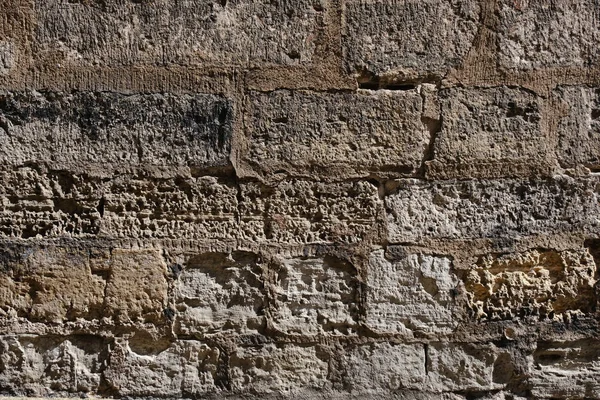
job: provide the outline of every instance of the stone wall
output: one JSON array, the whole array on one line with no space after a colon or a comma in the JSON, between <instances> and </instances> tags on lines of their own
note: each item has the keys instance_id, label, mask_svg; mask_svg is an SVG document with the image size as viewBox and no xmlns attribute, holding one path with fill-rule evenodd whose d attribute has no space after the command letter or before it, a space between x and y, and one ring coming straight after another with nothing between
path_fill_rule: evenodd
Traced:
<instances>
[{"instance_id":1,"label":"stone wall","mask_svg":"<svg viewBox=\"0 0 600 400\"><path fill-rule=\"evenodd\" d=\"M600 271L600 2L591 0L0 0L0 394L16 396L71 396L179 398L424 399L600 399Z\"/></svg>"}]
</instances>

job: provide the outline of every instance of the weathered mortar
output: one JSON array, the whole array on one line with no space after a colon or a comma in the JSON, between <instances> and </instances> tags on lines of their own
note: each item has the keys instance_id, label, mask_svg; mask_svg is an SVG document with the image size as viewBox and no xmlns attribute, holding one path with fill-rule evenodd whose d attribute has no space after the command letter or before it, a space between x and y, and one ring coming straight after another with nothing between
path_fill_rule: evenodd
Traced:
<instances>
[{"instance_id":1,"label":"weathered mortar","mask_svg":"<svg viewBox=\"0 0 600 400\"><path fill-rule=\"evenodd\" d=\"M594 0L275 0L46 0L0 0L0 396L133 398L474 399L600 399L600 52L600 3Z\"/></svg>"}]
</instances>

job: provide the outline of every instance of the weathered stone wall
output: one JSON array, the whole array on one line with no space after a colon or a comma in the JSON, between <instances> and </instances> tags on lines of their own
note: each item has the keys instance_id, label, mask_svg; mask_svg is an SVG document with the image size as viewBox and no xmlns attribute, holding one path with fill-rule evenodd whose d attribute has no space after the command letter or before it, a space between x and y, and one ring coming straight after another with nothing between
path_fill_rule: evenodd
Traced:
<instances>
[{"instance_id":1,"label":"weathered stone wall","mask_svg":"<svg viewBox=\"0 0 600 400\"><path fill-rule=\"evenodd\" d=\"M262 398L543 399L600 399L599 271L600 235L600 2L593 0L0 0L0 394L42 396Z\"/></svg>"}]
</instances>

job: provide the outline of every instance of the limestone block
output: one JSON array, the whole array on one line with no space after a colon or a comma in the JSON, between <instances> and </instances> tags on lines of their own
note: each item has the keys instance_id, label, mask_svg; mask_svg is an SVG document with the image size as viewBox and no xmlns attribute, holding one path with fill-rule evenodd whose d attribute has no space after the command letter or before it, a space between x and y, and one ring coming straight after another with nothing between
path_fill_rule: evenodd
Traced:
<instances>
[{"instance_id":1,"label":"limestone block","mask_svg":"<svg viewBox=\"0 0 600 400\"><path fill-rule=\"evenodd\" d=\"M270 187L255 183L246 183L241 185L240 213L243 221L243 234L254 240L266 240L284 243L329 243L333 242L354 243L364 241L368 236L377 232L375 225L382 208L376 187L364 181L352 182L329 183L298 180L286 180L273 187Z\"/></svg>"},{"instance_id":2,"label":"limestone block","mask_svg":"<svg viewBox=\"0 0 600 400\"><path fill-rule=\"evenodd\" d=\"M277 276L274 291L274 307L269 313L273 321L274 328L285 333L306 336L329 334L337 335L355 333L359 315L358 298L358 281L356 277L356 269L348 262L332 256L308 257L282 259L276 269Z\"/></svg>"},{"instance_id":3,"label":"limestone block","mask_svg":"<svg viewBox=\"0 0 600 400\"><path fill-rule=\"evenodd\" d=\"M320 93L301 91L280 90L267 93L251 92L250 97L250 108L246 126L248 134L249 147L243 158L246 162L263 174L283 173L294 176L352 177L357 176L363 177L373 174L384 176L404 176L413 174L420 168L429 140L429 131L422 121L423 101L417 90L403 91L359 91L355 93Z\"/></svg>"},{"instance_id":4,"label":"limestone block","mask_svg":"<svg viewBox=\"0 0 600 400\"><path fill-rule=\"evenodd\" d=\"M85 335L65 336L10 335L0 336L0 385L3 391L9 391L13 394L48 397L56 393L93 393L99 390L101 377L108 352L109 343L100 337Z\"/></svg>"},{"instance_id":5,"label":"limestone block","mask_svg":"<svg viewBox=\"0 0 600 400\"><path fill-rule=\"evenodd\" d=\"M595 305L594 284L595 286L597 268L591 255L585 250L572 250L559 252L551 250L532 250L525 253L483 256L465 276L465 287L469 296L469 307L474 318L481 320L496 320L532 317L538 319L563 321L563 317L570 320L569 313L591 312Z\"/></svg>"},{"instance_id":6,"label":"limestone block","mask_svg":"<svg viewBox=\"0 0 600 400\"><path fill-rule=\"evenodd\" d=\"M527 0L501 0L499 7L498 45L500 65L506 68L524 70L558 67L585 67L598 62L599 57L596 49L600 36L599 12L600 6L594 0L567 0L559 2L550 2Z\"/></svg>"},{"instance_id":7,"label":"limestone block","mask_svg":"<svg viewBox=\"0 0 600 400\"><path fill-rule=\"evenodd\" d=\"M366 325L378 333L401 333L411 335L415 333L450 333L456 328L461 317L453 296L460 284L452 269L452 263L448 257L408 253L401 247L391 246L387 252L378 249L370 254L367 275L365 302Z\"/></svg>"},{"instance_id":8,"label":"limestone block","mask_svg":"<svg viewBox=\"0 0 600 400\"><path fill-rule=\"evenodd\" d=\"M90 177L85 174L73 174L62 171L53 171L43 172L35 166L0 168L0 236L25 239L38 237L79 236L94 235L99 232L101 219L101 181Z\"/></svg>"},{"instance_id":9,"label":"limestone block","mask_svg":"<svg viewBox=\"0 0 600 400\"><path fill-rule=\"evenodd\" d=\"M592 88L585 86L563 86L554 91L554 95L568 110L565 116L560 119L558 127L559 140L557 154L561 165L565 167L574 167L581 165L594 169L600 168L600 88Z\"/></svg>"},{"instance_id":10,"label":"limestone block","mask_svg":"<svg viewBox=\"0 0 600 400\"><path fill-rule=\"evenodd\" d=\"M328 356L318 350L316 346L305 347L289 344L279 345L270 344L256 348L248 347L239 347L230 357L231 390L238 392L250 392L260 394L277 393L291 395L300 389L321 389L327 384L328 364Z\"/></svg>"},{"instance_id":11,"label":"limestone block","mask_svg":"<svg viewBox=\"0 0 600 400\"><path fill-rule=\"evenodd\" d=\"M20 165L30 162L43 162L64 168L93 166L105 169L139 165L168 166L212 167L229 165L233 115L231 103L225 98L213 95L137 94L128 95L108 92L70 92L0 91L0 150L0 161L5 164Z\"/></svg>"},{"instance_id":12,"label":"limestone block","mask_svg":"<svg viewBox=\"0 0 600 400\"><path fill-rule=\"evenodd\" d=\"M20 249L21 253L19 259L14 259L9 262L0 277L0 309L9 317L24 317L30 320L48 323L59 323L81 319L91 320L101 318L103 310L105 279L101 276L96 274L90 269L88 253L84 250L72 249L25 247Z\"/></svg>"},{"instance_id":13,"label":"limestone block","mask_svg":"<svg viewBox=\"0 0 600 400\"><path fill-rule=\"evenodd\" d=\"M191 340L183 340L172 343L167 343L156 341L149 347L137 346L125 340L119 340L110 355L110 362L104 373L106 381L110 388L121 396L145 396L167 397L198 396L217 391L215 381L217 374L217 365L219 357L219 350L197 341Z\"/></svg>"},{"instance_id":14,"label":"limestone block","mask_svg":"<svg viewBox=\"0 0 600 400\"><path fill-rule=\"evenodd\" d=\"M53 57L62 65L107 66L112 67L127 65L184 65L188 66L219 65L252 67L263 64L290 65L304 64L312 61L324 24L323 13L329 2L314 2L307 0L276 3L247 0L214 2L205 0L196 0L181 2L162 0L150 2L122 2L114 0L105 1L73 2L62 0L36 1L35 7L37 23L35 34L35 50L39 57Z\"/></svg>"},{"instance_id":15,"label":"limestone block","mask_svg":"<svg viewBox=\"0 0 600 400\"><path fill-rule=\"evenodd\" d=\"M141 177L122 177L110 181L104 194L105 208L101 233L110 237L135 238L200 239L231 239L237 237L239 229L236 216L238 211L237 189L234 184L213 177L148 179Z\"/></svg>"},{"instance_id":16,"label":"limestone block","mask_svg":"<svg viewBox=\"0 0 600 400\"><path fill-rule=\"evenodd\" d=\"M7 75L10 73L16 62L16 50L14 45L12 42L0 40L0 76Z\"/></svg>"},{"instance_id":17,"label":"limestone block","mask_svg":"<svg viewBox=\"0 0 600 400\"><path fill-rule=\"evenodd\" d=\"M345 357L347 385L352 393L386 393L403 389L411 389L422 390L427 379L425 350L423 344L403 344L373 343L373 344L357 346L346 353Z\"/></svg>"},{"instance_id":18,"label":"limestone block","mask_svg":"<svg viewBox=\"0 0 600 400\"><path fill-rule=\"evenodd\" d=\"M574 341L556 342L539 342L533 356L528 382L531 387L531 394L537 398L562 398L566 399L575 398L600 398L600 342L595 339L583 339Z\"/></svg>"},{"instance_id":19,"label":"limestone block","mask_svg":"<svg viewBox=\"0 0 600 400\"><path fill-rule=\"evenodd\" d=\"M264 323L264 309L266 305L264 282L259 257L253 253L236 251L231 254L217 253L206 253L193 256L187 260L183 270L178 275L174 290L174 306L177 313L175 317L175 331L179 334L190 336L206 333L217 333L225 331L232 331L238 333L256 332Z\"/></svg>"},{"instance_id":20,"label":"limestone block","mask_svg":"<svg viewBox=\"0 0 600 400\"><path fill-rule=\"evenodd\" d=\"M505 237L516 237L524 235L575 232L598 232L600 227L598 189L598 178L594 176L582 180L560 175L548 180L477 180L420 182L412 180L398 181L399 187L395 193L385 198L390 243L415 242L425 238L450 238L455 239Z\"/></svg>"},{"instance_id":21,"label":"limestone block","mask_svg":"<svg viewBox=\"0 0 600 400\"><path fill-rule=\"evenodd\" d=\"M448 176L464 178L470 175L501 176L519 172L518 168L526 171L535 169L550 162L549 158L554 151L541 128L542 99L536 95L524 90L501 87L486 89L472 89L454 88L440 91L441 128L434 143L433 162L428 163L428 174L432 176Z\"/></svg>"},{"instance_id":22,"label":"limestone block","mask_svg":"<svg viewBox=\"0 0 600 400\"><path fill-rule=\"evenodd\" d=\"M443 76L450 68L459 66L471 47L478 29L479 7L478 2L458 0L403 0L391 2L385 2L373 0L351 0L346 2L345 8L343 34L343 46L347 70L351 72L360 72L364 70L376 75L397 74L409 77L434 75Z\"/></svg>"},{"instance_id":23,"label":"limestone block","mask_svg":"<svg viewBox=\"0 0 600 400\"><path fill-rule=\"evenodd\" d=\"M167 283L166 278L167 266L159 250L134 250L116 249L111 252L110 278L107 284L105 294L105 313L115 319L118 323L143 322L151 322L157 324L164 323L166 317L163 315L167 300Z\"/></svg>"}]
</instances>

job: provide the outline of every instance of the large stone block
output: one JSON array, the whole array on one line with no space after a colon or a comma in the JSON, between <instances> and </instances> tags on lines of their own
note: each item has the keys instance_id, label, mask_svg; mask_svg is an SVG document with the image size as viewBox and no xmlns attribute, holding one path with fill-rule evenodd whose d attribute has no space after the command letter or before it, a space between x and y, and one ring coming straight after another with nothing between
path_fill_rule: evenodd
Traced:
<instances>
[{"instance_id":1,"label":"large stone block","mask_svg":"<svg viewBox=\"0 0 600 400\"><path fill-rule=\"evenodd\" d=\"M401 0L392 2L372 0L349 0L345 5L343 36L343 46L346 66L349 72L360 72L365 70L375 75L398 74L407 77L443 76L450 68L459 66L471 47L478 29L479 13L479 2L458 0Z\"/></svg>"},{"instance_id":2,"label":"large stone block","mask_svg":"<svg viewBox=\"0 0 600 400\"><path fill-rule=\"evenodd\" d=\"M586 398L600 398L600 342L596 339L584 339L575 341L555 342L539 342L533 355L528 383L531 387L531 395L537 398L559 398L563 399Z\"/></svg>"},{"instance_id":3,"label":"large stone block","mask_svg":"<svg viewBox=\"0 0 600 400\"><path fill-rule=\"evenodd\" d=\"M347 384L350 391L354 393L386 393L403 389L410 389L423 390L427 377L425 347L421 344L402 344L374 343L366 345L357 346L347 352L344 359Z\"/></svg>"},{"instance_id":4,"label":"large stone block","mask_svg":"<svg viewBox=\"0 0 600 400\"><path fill-rule=\"evenodd\" d=\"M574 167L581 165L594 169L600 168L600 87L592 88L585 86L565 86L557 89L553 93L557 100L567 109L566 114L559 120L558 129L559 139L557 153L559 161L563 167Z\"/></svg>"},{"instance_id":5,"label":"large stone block","mask_svg":"<svg viewBox=\"0 0 600 400\"><path fill-rule=\"evenodd\" d=\"M219 356L219 350L197 341L191 340L183 340L172 343L157 340L145 339L148 345L138 344L139 340L135 338L128 340L119 340L110 355L110 361L105 371L104 376L107 385L120 396L159 397L194 397L217 391L216 385Z\"/></svg>"},{"instance_id":6,"label":"large stone block","mask_svg":"<svg viewBox=\"0 0 600 400\"><path fill-rule=\"evenodd\" d=\"M330 334L334 335L355 333L359 316L359 291L355 268L348 262L332 256L306 257L282 259L276 269L276 283L273 291L274 297L273 307L269 314L273 321L274 328L287 334L307 336Z\"/></svg>"},{"instance_id":7,"label":"large stone block","mask_svg":"<svg viewBox=\"0 0 600 400\"><path fill-rule=\"evenodd\" d=\"M161 0L150 2L126 1L82 1L53 0L49 1L36 1L35 7L37 23L34 46L38 58L48 57L63 65L105 66L138 65L184 65L188 66L207 65L220 65L250 67L264 64L293 65L311 62L320 40L324 21L324 12L329 2L298 1L266 2L250 0L213 2L206 0L177 1Z\"/></svg>"},{"instance_id":8,"label":"large stone block","mask_svg":"<svg viewBox=\"0 0 600 400\"><path fill-rule=\"evenodd\" d=\"M217 253L206 253L193 256L187 260L182 271L177 271L177 280L174 287L175 332L189 336L210 333L232 332L239 333L255 332L263 326L266 303L264 283L259 255L253 253L236 251L231 254Z\"/></svg>"},{"instance_id":9,"label":"large stone block","mask_svg":"<svg viewBox=\"0 0 600 400\"><path fill-rule=\"evenodd\" d=\"M542 99L531 92L523 90L501 87L485 89L472 89L454 88L440 91L441 127L434 143L433 152L433 161L428 163L428 175L433 176L462 178L472 176L495 177L537 171L545 165L551 164L554 149L542 129Z\"/></svg>"},{"instance_id":10,"label":"large stone block","mask_svg":"<svg viewBox=\"0 0 600 400\"><path fill-rule=\"evenodd\" d=\"M99 390L103 372L108 354L110 342L100 337L85 335L62 336L8 335L0 337L0 385L2 392L20 395L47 397L61 393L93 393Z\"/></svg>"},{"instance_id":11,"label":"large stone block","mask_svg":"<svg viewBox=\"0 0 600 400\"><path fill-rule=\"evenodd\" d=\"M423 100L416 89L408 91L360 91L356 93L323 93L281 90L267 93L251 92L249 115L245 125L248 132L248 149L243 156L246 163L262 174L283 174L295 176L350 177L375 175L396 177L414 174L419 169L429 142L430 132L421 119L423 112Z\"/></svg>"},{"instance_id":12,"label":"large stone block","mask_svg":"<svg viewBox=\"0 0 600 400\"><path fill-rule=\"evenodd\" d=\"M499 6L498 44L500 65L506 68L524 70L559 67L586 67L598 62L597 42L600 38L600 6L595 0L566 0L562 1L502 0Z\"/></svg>"},{"instance_id":13,"label":"large stone block","mask_svg":"<svg viewBox=\"0 0 600 400\"><path fill-rule=\"evenodd\" d=\"M396 192L385 198L390 243L416 242L426 238L449 238L456 239L506 237L518 237L523 235L586 232L597 234L600 230L600 208L598 196L598 177L577 179L566 176L558 176L544 180L478 180L423 182L402 179Z\"/></svg>"},{"instance_id":14,"label":"large stone block","mask_svg":"<svg viewBox=\"0 0 600 400\"><path fill-rule=\"evenodd\" d=\"M551 250L532 250L525 253L483 256L473 268L465 273L465 287L467 291L470 311L476 320L512 320L516 318L532 318L544 320L570 320L569 313L592 312L596 305L594 287L596 280L597 267L591 255L585 250L572 250L559 252Z\"/></svg>"},{"instance_id":15,"label":"large stone block","mask_svg":"<svg viewBox=\"0 0 600 400\"><path fill-rule=\"evenodd\" d=\"M241 194L240 211L242 222L243 235L254 240L295 244L302 243L358 243L377 233L376 223L382 211L382 203L378 196L378 188L364 181L336 183L315 182L299 180L288 180L271 187L253 183L241 184Z\"/></svg>"},{"instance_id":16,"label":"large stone block","mask_svg":"<svg viewBox=\"0 0 600 400\"><path fill-rule=\"evenodd\" d=\"M365 298L365 322L368 327L379 333L399 333L411 335L418 333L424 334L453 332L461 318L454 299L459 282L452 269L452 263L448 257L408 253L401 247L392 246L386 251L378 250L370 254L368 267Z\"/></svg>"},{"instance_id":17,"label":"large stone block","mask_svg":"<svg viewBox=\"0 0 600 400\"><path fill-rule=\"evenodd\" d=\"M248 392L260 394L276 393L287 395L292 395L299 390L314 389L322 389L327 383L329 358L327 354L318 350L317 346L300 346L288 344L280 345L269 344L258 348L248 347L239 347L230 357L230 369L231 389L237 392Z\"/></svg>"},{"instance_id":18,"label":"large stone block","mask_svg":"<svg viewBox=\"0 0 600 400\"><path fill-rule=\"evenodd\" d=\"M171 166L205 168L229 165L233 114L231 103L225 98L213 95L133 94L129 95L107 92L72 92L0 91L0 161L5 164L20 165L32 162L65 168L92 166L103 169L116 169L134 166L149 166L158 167Z\"/></svg>"}]
</instances>

